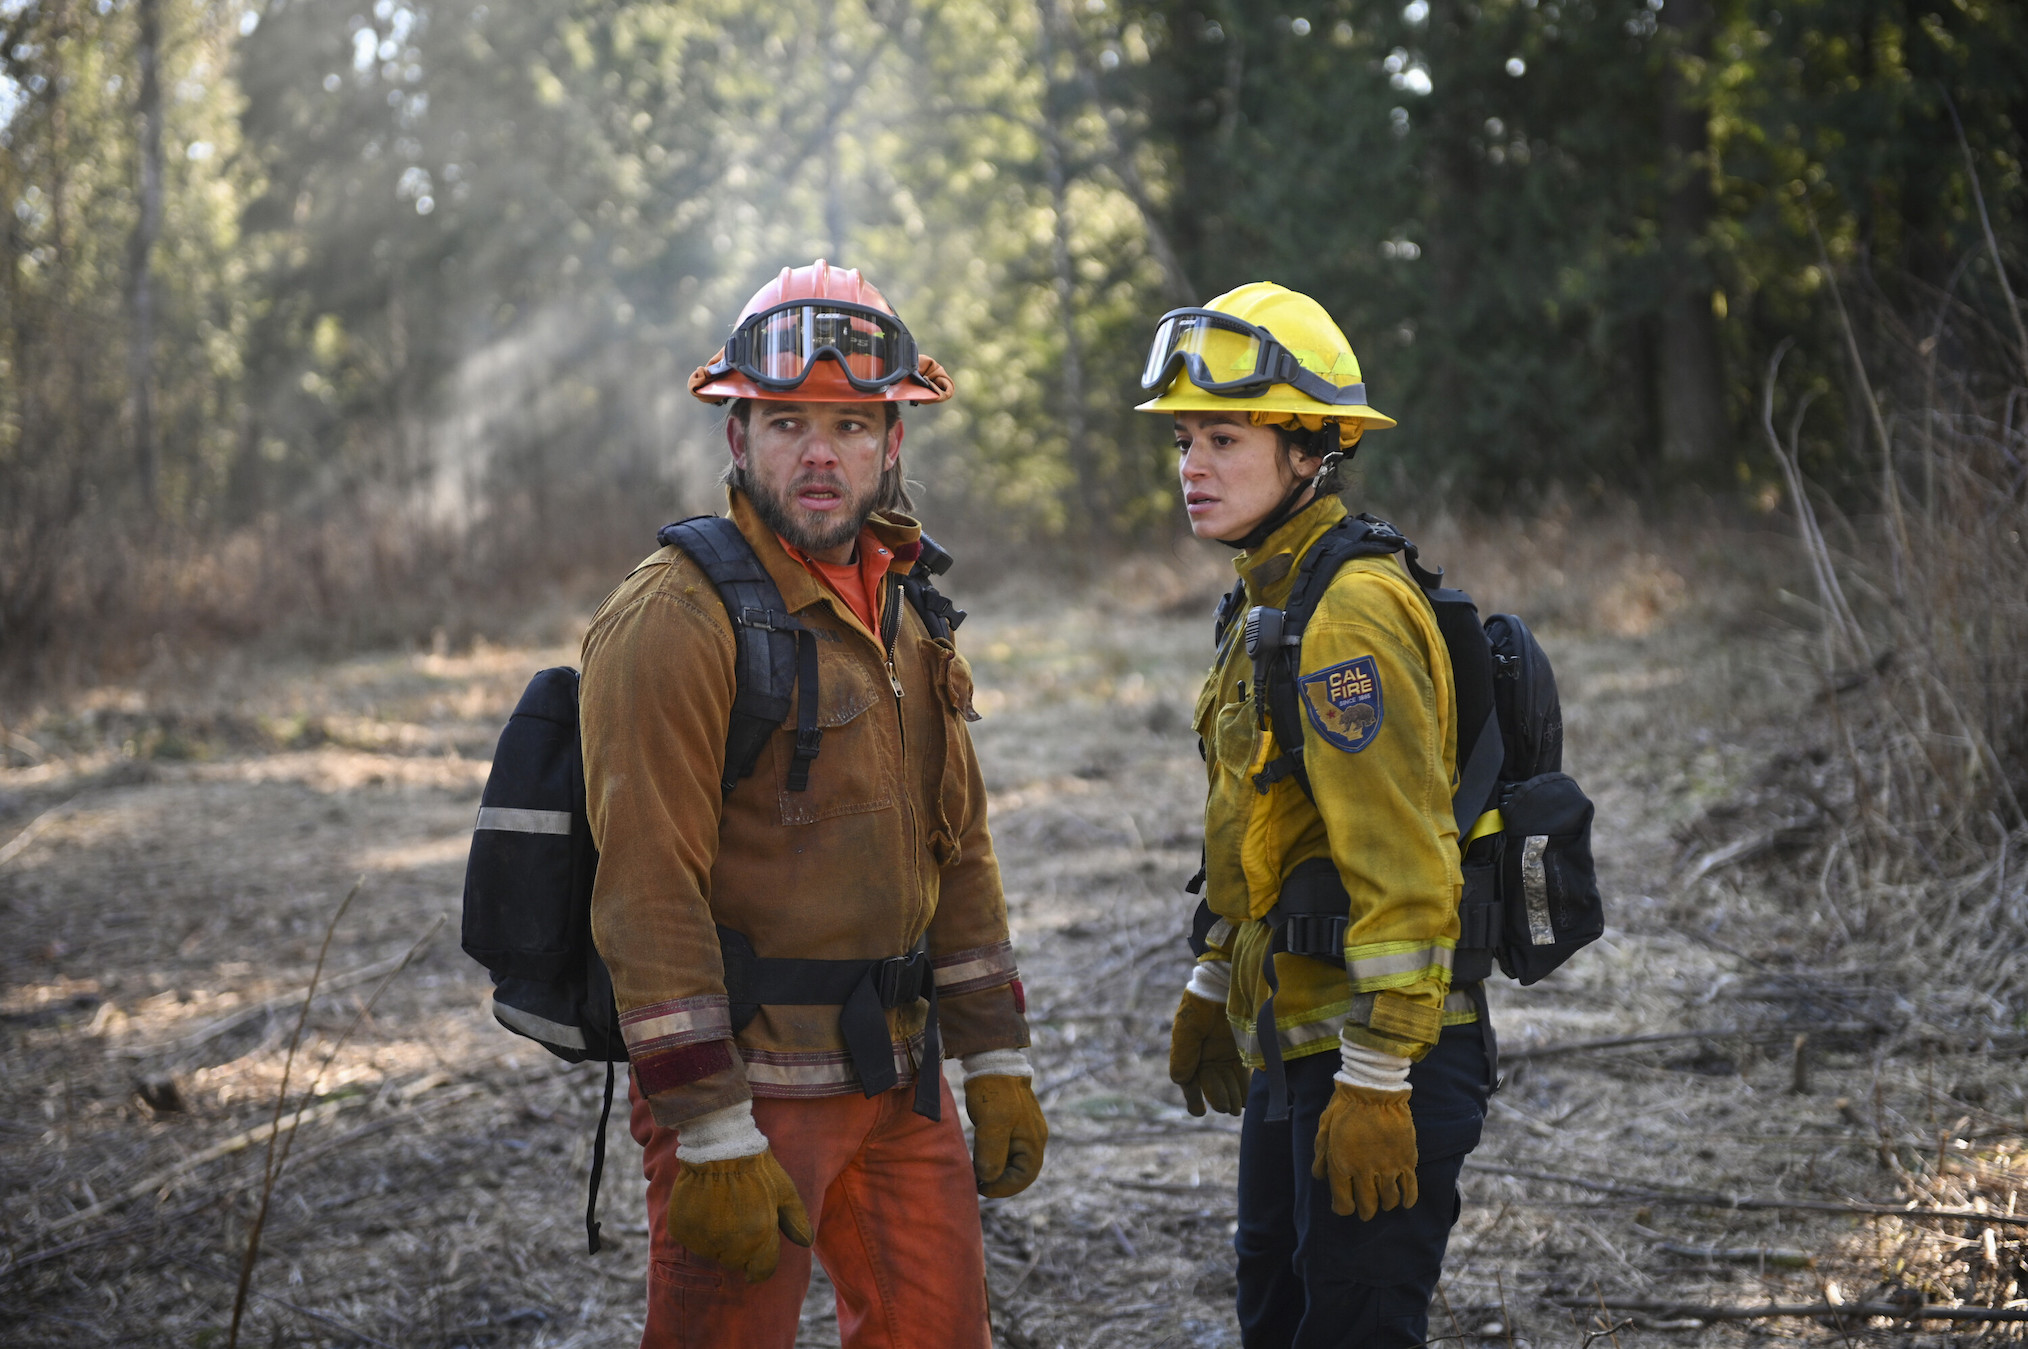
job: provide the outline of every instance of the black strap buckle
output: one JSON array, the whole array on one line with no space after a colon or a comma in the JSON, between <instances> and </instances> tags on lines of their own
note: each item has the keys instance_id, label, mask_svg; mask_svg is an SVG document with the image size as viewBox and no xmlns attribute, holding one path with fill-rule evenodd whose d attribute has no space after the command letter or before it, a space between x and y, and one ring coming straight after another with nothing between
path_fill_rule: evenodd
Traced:
<instances>
[{"instance_id":1,"label":"black strap buckle","mask_svg":"<svg viewBox=\"0 0 2028 1349\"><path fill-rule=\"evenodd\" d=\"M922 978L927 962L927 951L917 950L901 956L887 958L876 963L873 976L876 993L883 1009L891 1009L921 997Z\"/></svg>"},{"instance_id":2,"label":"black strap buckle","mask_svg":"<svg viewBox=\"0 0 2028 1349\"><path fill-rule=\"evenodd\" d=\"M1291 954L1315 958L1335 958L1342 961L1344 937L1348 922L1347 917L1318 914L1294 914L1287 918L1283 927L1284 945Z\"/></svg>"},{"instance_id":3,"label":"black strap buckle","mask_svg":"<svg viewBox=\"0 0 2028 1349\"><path fill-rule=\"evenodd\" d=\"M1262 771L1254 776L1253 782L1258 793L1264 795L1268 793L1273 784L1298 772L1302 766L1302 747L1297 747L1287 751L1265 765Z\"/></svg>"},{"instance_id":4,"label":"black strap buckle","mask_svg":"<svg viewBox=\"0 0 2028 1349\"><path fill-rule=\"evenodd\" d=\"M790 615L752 606L741 606L735 620L742 626L762 630L789 633L803 631L803 624Z\"/></svg>"}]
</instances>

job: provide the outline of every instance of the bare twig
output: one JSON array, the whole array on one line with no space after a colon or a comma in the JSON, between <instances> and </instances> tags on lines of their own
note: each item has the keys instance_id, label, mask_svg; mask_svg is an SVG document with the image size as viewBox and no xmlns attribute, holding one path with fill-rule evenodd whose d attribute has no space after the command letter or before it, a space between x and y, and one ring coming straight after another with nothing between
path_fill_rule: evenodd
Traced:
<instances>
[{"instance_id":1,"label":"bare twig","mask_svg":"<svg viewBox=\"0 0 2028 1349\"><path fill-rule=\"evenodd\" d=\"M145 1057L155 1055L181 1055L286 1005L300 1004L304 996L302 992L291 991L239 1009L188 1034L159 1044L132 1046L121 1051L129 1057ZM412 957L412 953L406 953L321 981L322 993L328 994L350 988L398 970Z\"/></svg>"},{"instance_id":2,"label":"bare twig","mask_svg":"<svg viewBox=\"0 0 2028 1349\"><path fill-rule=\"evenodd\" d=\"M1909 1320L1932 1320L1978 1322L2028 1322L2028 1308L2000 1308L1977 1306L1915 1306L1892 1303L1849 1303L1771 1304L1756 1306L1695 1303L1683 1301L1602 1299L1562 1297L1547 1299L1557 1305L1587 1308L1602 1306L1612 1310L1713 1321L1797 1317L1805 1318L1882 1317Z\"/></svg>"},{"instance_id":3,"label":"bare twig","mask_svg":"<svg viewBox=\"0 0 2028 1349\"><path fill-rule=\"evenodd\" d=\"M2022 365L2024 377L2028 377L2028 323L2024 323L2021 306L2011 287L1983 194L1981 180L1965 131L1954 102L1946 88L1944 97L1965 161L1974 200L2003 294L2007 300L2018 343L2017 353Z\"/></svg>"},{"instance_id":4,"label":"bare twig","mask_svg":"<svg viewBox=\"0 0 2028 1349\"><path fill-rule=\"evenodd\" d=\"M1724 1195L1711 1192L1680 1192L1663 1188L1550 1173L1469 1159L1463 1164L1466 1170L1551 1183L1565 1184L1597 1193L1639 1200L1644 1203L1750 1210L1819 1212L1918 1219L1955 1220L2028 1227L2028 1215L1983 1214L1974 1210L1901 1206L1881 1203L1772 1199Z\"/></svg>"},{"instance_id":5,"label":"bare twig","mask_svg":"<svg viewBox=\"0 0 2028 1349\"><path fill-rule=\"evenodd\" d=\"M236 1349L261 1236L278 1173L277 1144L294 1060L336 928L363 887L365 877L363 873L353 884L328 924L290 1043L276 1097L268 1138L268 1154L263 1170L263 1184L257 1210L249 1231L230 1322L227 1349ZM296 1121L300 1123L303 1112L299 1109Z\"/></svg>"},{"instance_id":6,"label":"bare twig","mask_svg":"<svg viewBox=\"0 0 2028 1349\"><path fill-rule=\"evenodd\" d=\"M86 793L79 793L64 802L41 813L18 832L4 846L0 846L0 866L4 866L29 847L44 829L71 811L83 798Z\"/></svg>"},{"instance_id":7,"label":"bare twig","mask_svg":"<svg viewBox=\"0 0 2028 1349\"><path fill-rule=\"evenodd\" d=\"M1654 1248L1663 1253L1704 1260L1763 1265L1786 1268L1811 1268L1816 1264L1815 1256L1799 1250L1760 1247L1732 1248L1697 1246L1663 1240Z\"/></svg>"},{"instance_id":8,"label":"bare twig","mask_svg":"<svg viewBox=\"0 0 2028 1349\"><path fill-rule=\"evenodd\" d=\"M1899 484L1894 471L1892 440L1860 351L1855 329L1844 302L1829 255L1812 212L1809 222L1851 361L1882 455L1882 494L1887 505L1891 540L1895 547L1893 572L1897 598L1903 598L1904 564L1911 551Z\"/></svg>"}]
</instances>

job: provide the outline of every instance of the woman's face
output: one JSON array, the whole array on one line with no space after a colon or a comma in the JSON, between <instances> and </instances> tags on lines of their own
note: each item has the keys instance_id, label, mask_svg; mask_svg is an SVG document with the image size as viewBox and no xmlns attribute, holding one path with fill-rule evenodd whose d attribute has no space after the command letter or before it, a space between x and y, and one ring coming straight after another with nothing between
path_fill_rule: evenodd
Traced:
<instances>
[{"instance_id":1,"label":"woman's face","mask_svg":"<svg viewBox=\"0 0 2028 1349\"><path fill-rule=\"evenodd\" d=\"M1208 539L1242 538L1280 506L1297 477L1273 427L1253 425L1247 415L1218 412L1183 412L1175 415L1174 430L1179 456L1179 474L1191 530L1196 537Z\"/></svg>"}]
</instances>

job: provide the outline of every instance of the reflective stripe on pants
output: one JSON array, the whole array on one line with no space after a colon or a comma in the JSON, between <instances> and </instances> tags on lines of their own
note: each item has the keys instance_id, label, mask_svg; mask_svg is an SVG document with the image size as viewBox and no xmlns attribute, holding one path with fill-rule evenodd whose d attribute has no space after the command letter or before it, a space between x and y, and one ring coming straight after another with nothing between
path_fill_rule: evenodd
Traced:
<instances>
[{"instance_id":1,"label":"reflective stripe on pants","mask_svg":"<svg viewBox=\"0 0 2028 1349\"><path fill-rule=\"evenodd\" d=\"M856 1092L809 1099L754 1099L754 1120L796 1186L816 1232L815 1251L835 1287L842 1349L989 1349L982 1233L971 1161L950 1089L941 1087L942 1121L934 1124L913 1111L914 1085L909 1083L870 1099ZM644 1098L631 1088L631 1133L644 1148L650 1251L647 1318L641 1349L793 1349L811 1273L812 1252L782 1239L777 1272L758 1286L668 1240L663 1218L677 1169L676 1132L655 1126Z\"/></svg>"}]
</instances>

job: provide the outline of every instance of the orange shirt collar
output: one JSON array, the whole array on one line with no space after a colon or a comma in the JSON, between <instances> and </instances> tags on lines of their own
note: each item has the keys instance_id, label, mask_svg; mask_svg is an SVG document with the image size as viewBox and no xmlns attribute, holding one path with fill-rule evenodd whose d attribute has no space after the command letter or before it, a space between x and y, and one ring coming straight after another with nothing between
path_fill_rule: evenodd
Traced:
<instances>
[{"instance_id":1,"label":"orange shirt collar","mask_svg":"<svg viewBox=\"0 0 2028 1349\"><path fill-rule=\"evenodd\" d=\"M880 639L878 602L882 583L897 555L868 527L863 527L856 540L856 563L831 564L812 557L785 538L777 537L788 556L799 563L828 591L844 601L851 613L859 619L876 641Z\"/></svg>"}]
</instances>

